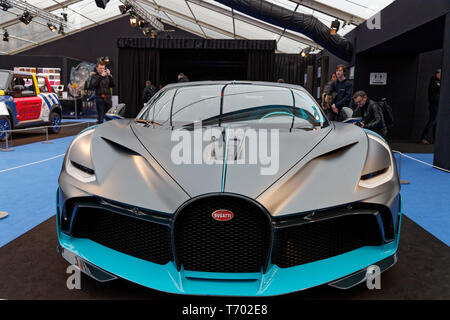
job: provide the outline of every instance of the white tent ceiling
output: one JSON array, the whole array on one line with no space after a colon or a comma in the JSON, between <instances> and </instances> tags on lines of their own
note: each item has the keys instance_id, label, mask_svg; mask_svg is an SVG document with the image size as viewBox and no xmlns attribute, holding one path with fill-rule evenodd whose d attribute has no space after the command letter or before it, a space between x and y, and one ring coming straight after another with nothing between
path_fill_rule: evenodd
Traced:
<instances>
[{"instance_id":1,"label":"white tent ceiling","mask_svg":"<svg viewBox=\"0 0 450 320\"><path fill-rule=\"evenodd\" d=\"M213 0L136 0L140 5L146 9L148 13L158 18L163 22L205 38L226 39L256 39L277 40L277 51L285 53L298 53L303 49L309 46L320 49L318 45L304 35L277 27L235 11ZM334 19L338 18L342 21L346 21L346 25L339 30L339 34L344 35L355 28L358 24L371 17L395 0L265 0L297 12L311 14L329 27ZM68 17L67 27L65 31L66 36L118 18L122 16L118 8L123 2L116 0L110 0L105 9L98 8L94 0L19 0L60 17L63 12L67 13ZM9 41L0 41L0 54L14 54L51 41L56 40L65 36L49 30L46 20L35 16L30 24L26 25L18 20L23 11L14 7L6 11L0 10L0 31L3 35L5 28L9 35ZM13 5L19 1L8 0Z\"/></svg>"}]
</instances>

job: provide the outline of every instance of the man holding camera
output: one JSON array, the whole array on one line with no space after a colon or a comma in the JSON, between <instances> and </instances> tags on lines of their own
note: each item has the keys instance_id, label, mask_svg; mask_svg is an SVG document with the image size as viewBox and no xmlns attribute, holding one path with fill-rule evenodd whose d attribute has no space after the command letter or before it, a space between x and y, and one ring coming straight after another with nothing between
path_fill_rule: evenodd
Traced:
<instances>
[{"instance_id":1,"label":"man holding camera","mask_svg":"<svg viewBox=\"0 0 450 320\"><path fill-rule=\"evenodd\" d=\"M382 109L374 100L369 99L365 91L360 90L355 93L353 97L354 102L357 107L354 111L353 116L362 117L362 121L355 124L361 127L375 132L385 138L386 138L387 134L387 127L386 127Z\"/></svg>"},{"instance_id":2,"label":"man holding camera","mask_svg":"<svg viewBox=\"0 0 450 320\"><path fill-rule=\"evenodd\" d=\"M95 95L97 114L97 124L103 123L105 113L112 107L111 94L111 90L115 85L111 75L110 70L106 67L106 63L103 61L98 61L96 65L96 72L91 76L90 85L90 89L95 91Z\"/></svg>"}]
</instances>

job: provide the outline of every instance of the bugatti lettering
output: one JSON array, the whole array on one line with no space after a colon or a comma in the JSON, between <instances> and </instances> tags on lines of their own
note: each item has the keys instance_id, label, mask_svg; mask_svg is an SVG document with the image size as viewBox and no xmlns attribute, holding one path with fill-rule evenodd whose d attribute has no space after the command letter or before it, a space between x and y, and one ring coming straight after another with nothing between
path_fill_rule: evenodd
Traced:
<instances>
[{"instance_id":1,"label":"bugatti lettering","mask_svg":"<svg viewBox=\"0 0 450 320\"><path fill-rule=\"evenodd\" d=\"M171 158L173 163L177 165L188 164L204 164L211 165L216 164L223 165L244 164L259 165L261 175L275 175L279 169L279 129L259 129L257 130L252 128L242 129L227 128L222 130L218 128L203 129L201 121L194 124L194 133L185 129L178 129L173 131L171 137L171 141L179 143L174 145L171 151Z\"/></svg>"},{"instance_id":2,"label":"bugatti lettering","mask_svg":"<svg viewBox=\"0 0 450 320\"><path fill-rule=\"evenodd\" d=\"M234 216L234 214L230 211L220 209L222 210L217 210L212 213L212 216L215 220L220 221L227 221L231 220Z\"/></svg>"}]
</instances>

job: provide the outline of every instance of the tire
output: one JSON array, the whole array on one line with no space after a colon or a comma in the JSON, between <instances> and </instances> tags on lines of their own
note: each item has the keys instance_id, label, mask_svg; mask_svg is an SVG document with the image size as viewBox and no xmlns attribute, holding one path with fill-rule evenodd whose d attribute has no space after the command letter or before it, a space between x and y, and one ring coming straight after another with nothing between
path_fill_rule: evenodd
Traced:
<instances>
[{"instance_id":1,"label":"tire","mask_svg":"<svg viewBox=\"0 0 450 320\"><path fill-rule=\"evenodd\" d=\"M10 118L7 116L0 116L0 141L7 141L5 140L10 138L11 132L6 132L3 130L10 130L12 129L11 126Z\"/></svg>"},{"instance_id":2,"label":"tire","mask_svg":"<svg viewBox=\"0 0 450 320\"><path fill-rule=\"evenodd\" d=\"M49 125L53 127L51 127L49 128L49 132L55 134L59 133L61 129L61 117L59 113L53 111L50 115L49 120Z\"/></svg>"}]
</instances>

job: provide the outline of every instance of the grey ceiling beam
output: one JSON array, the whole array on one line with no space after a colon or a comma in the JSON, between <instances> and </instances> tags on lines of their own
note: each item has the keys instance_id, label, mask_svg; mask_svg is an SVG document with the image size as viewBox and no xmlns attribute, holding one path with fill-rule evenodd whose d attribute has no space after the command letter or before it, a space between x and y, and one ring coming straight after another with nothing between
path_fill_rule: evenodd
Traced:
<instances>
[{"instance_id":1,"label":"grey ceiling beam","mask_svg":"<svg viewBox=\"0 0 450 320\"><path fill-rule=\"evenodd\" d=\"M68 1L61 2L59 3L46 8L40 9L47 12L49 12L62 8L66 7L72 4L79 2L83 0L66 0ZM22 23L16 18L15 18L10 20L6 21L1 24L0 23L0 28L6 28L12 25L19 23ZM7 12L16 15L18 18L20 14L12 13L14 12L7 11ZM14 7L15 9L14 2L10 2L13 4L13 9ZM41 18L44 19L46 18Z\"/></svg>"},{"instance_id":2,"label":"grey ceiling beam","mask_svg":"<svg viewBox=\"0 0 450 320\"><path fill-rule=\"evenodd\" d=\"M308 8L322 13L345 21L355 25L358 25L364 22L366 20L364 18L351 14L347 12L331 6L312 0L289 0L300 5Z\"/></svg>"},{"instance_id":3,"label":"grey ceiling beam","mask_svg":"<svg viewBox=\"0 0 450 320\"><path fill-rule=\"evenodd\" d=\"M235 11L233 13L229 10L215 5L202 0L185 0L187 1L200 6L235 19L255 26L278 35L282 35L287 38L304 44L318 49L322 49L323 48L313 41L309 39L299 36L288 31L282 32L284 31L273 26L261 21L244 15Z\"/></svg>"},{"instance_id":4,"label":"grey ceiling beam","mask_svg":"<svg viewBox=\"0 0 450 320\"><path fill-rule=\"evenodd\" d=\"M184 20L185 20L194 24L197 24L211 30L216 32L227 36L231 38L233 38L233 33L227 31L199 20L195 20L194 18L173 10L169 8L156 4L147 0L140 0L140 2L144 3L144 4L149 6L156 10L163 11L164 13L172 15ZM240 36L236 36L237 39L247 39L245 38ZM179 27L181 26L177 25L175 26Z\"/></svg>"}]
</instances>

